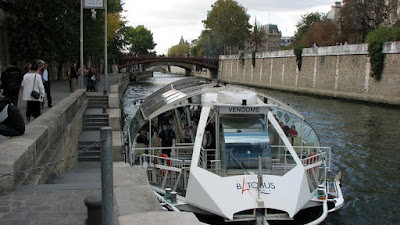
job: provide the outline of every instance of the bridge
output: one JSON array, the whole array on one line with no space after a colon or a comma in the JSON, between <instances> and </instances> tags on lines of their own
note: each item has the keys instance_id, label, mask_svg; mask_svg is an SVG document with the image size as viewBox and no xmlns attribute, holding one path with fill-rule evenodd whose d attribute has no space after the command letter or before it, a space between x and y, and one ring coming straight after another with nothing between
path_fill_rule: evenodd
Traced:
<instances>
[{"instance_id":1,"label":"bridge","mask_svg":"<svg viewBox=\"0 0 400 225\"><path fill-rule=\"evenodd\" d=\"M212 58L192 57L167 57L145 56L141 56L125 55L123 58L123 64L118 65L118 69L129 68L136 65L143 65L142 71L152 67L165 65L169 67L174 66L180 67L185 69L187 75L192 75L192 71L197 70L204 68L208 69L213 76L217 76L219 67L219 59Z\"/></svg>"}]
</instances>

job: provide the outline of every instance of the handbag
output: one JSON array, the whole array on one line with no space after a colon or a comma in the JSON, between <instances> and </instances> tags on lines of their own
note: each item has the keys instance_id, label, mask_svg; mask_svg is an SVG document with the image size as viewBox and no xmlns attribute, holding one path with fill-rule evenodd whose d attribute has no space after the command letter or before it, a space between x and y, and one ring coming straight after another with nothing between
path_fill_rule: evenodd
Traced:
<instances>
[{"instance_id":1,"label":"handbag","mask_svg":"<svg viewBox=\"0 0 400 225\"><path fill-rule=\"evenodd\" d=\"M38 99L40 98L40 93L34 90L36 78L36 73L35 76L32 90L31 95L33 98Z\"/></svg>"}]
</instances>

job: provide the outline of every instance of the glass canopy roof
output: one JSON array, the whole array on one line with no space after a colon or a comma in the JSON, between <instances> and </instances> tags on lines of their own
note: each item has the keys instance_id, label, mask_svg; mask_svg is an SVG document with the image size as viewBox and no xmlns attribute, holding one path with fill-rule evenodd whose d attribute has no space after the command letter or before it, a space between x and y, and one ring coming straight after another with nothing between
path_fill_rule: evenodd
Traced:
<instances>
[{"instance_id":1,"label":"glass canopy roof","mask_svg":"<svg viewBox=\"0 0 400 225\"><path fill-rule=\"evenodd\" d=\"M195 95L201 91L205 83L199 80L194 77L186 78L171 83L160 89L152 94L146 98L144 102L141 106L141 110L143 114L144 118L148 118L153 112L177 100L182 99L188 98Z\"/></svg>"}]
</instances>

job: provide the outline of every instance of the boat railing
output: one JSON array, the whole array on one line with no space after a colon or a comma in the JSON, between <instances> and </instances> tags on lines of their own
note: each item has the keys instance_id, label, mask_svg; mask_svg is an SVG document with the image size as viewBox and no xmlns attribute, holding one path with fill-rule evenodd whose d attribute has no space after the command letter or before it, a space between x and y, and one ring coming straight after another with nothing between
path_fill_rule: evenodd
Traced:
<instances>
[{"instance_id":1,"label":"boat railing","mask_svg":"<svg viewBox=\"0 0 400 225\"><path fill-rule=\"evenodd\" d=\"M331 164L331 148L329 147L325 147L305 146L293 146L294 149L297 154L297 155L302 161L305 166L307 165L307 161L309 162L310 160L315 161L322 161L322 160L326 161L326 167L329 171L330 170ZM294 161L292 160L287 160L290 158L290 154L286 146L284 146L272 145L272 153L273 151L272 159L276 161L278 160L278 158L281 163L283 158L283 161ZM325 153L323 159L321 153Z\"/></svg>"},{"instance_id":2,"label":"boat railing","mask_svg":"<svg viewBox=\"0 0 400 225\"><path fill-rule=\"evenodd\" d=\"M137 147L131 148L129 153L130 153L129 161L131 165L137 164L139 163L139 159L142 154L146 154L156 156L162 154L162 150L172 149L171 150L171 158L190 160L192 156L193 150L193 146L191 145L185 145L187 146L182 146L162 147Z\"/></svg>"},{"instance_id":3,"label":"boat railing","mask_svg":"<svg viewBox=\"0 0 400 225\"><path fill-rule=\"evenodd\" d=\"M297 164L285 146L271 146L271 156L265 157L271 159L264 161L263 168L264 173L267 174L282 176L295 167ZM323 163L326 170L330 170L330 163L331 149L327 147L299 146L295 146L295 150L303 165L309 170L313 168L320 167ZM246 171L242 169L232 169L226 168L220 158L217 158L215 154L215 149L207 149L201 148L198 164L199 167L207 170L221 176L225 176L238 174L242 174L245 172L255 171L259 168L246 168ZM317 178L321 173L316 173Z\"/></svg>"},{"instance_id":4,"label":"boat railing","mask_svg":"<svg viewBox=\"0 0 400 225\"><path fill-rule=\"evenodd\" d=\"M190 168L190 160L184 160L173 158L168 158L161 156L147 154L143 154L139 156L140 160L140 164L145 170L151 184L155 185L163 190L167 187L171 187L174 192L178 189L183 190L187 187L188 172Z\"/></svg>"}]
</instances>

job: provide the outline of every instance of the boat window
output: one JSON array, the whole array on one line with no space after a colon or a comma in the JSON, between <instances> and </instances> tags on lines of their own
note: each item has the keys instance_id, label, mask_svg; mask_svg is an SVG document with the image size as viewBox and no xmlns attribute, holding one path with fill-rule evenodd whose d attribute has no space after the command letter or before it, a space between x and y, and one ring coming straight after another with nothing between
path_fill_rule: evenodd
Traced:
<instances>
[{"instance_id":1,"label":"boat window","mask_svg":"<svg viewBox=\"0 0 400 225\"><path fill-rule=\"evenodd\" d=\"M301 118L296 115L281 108L272 107L272 112L276 118L278 123L282 123L282 128L285 133L289 138L290 142L295 146L320 146L319 138L313 128L305 121ZM290 136L289 130L293 125L297 133L295 137Z\"/></svg>"},{"instance_id":2,"label":"boat window","mask_svg":"<svg viewBox=\"0 0 400 225\"><path fill-rule=\"evenodd\" d=\"M272 170L271 153L271 146L267 127L264 118L260 117L222 117L220 130L221 134L221 157L222 167L227 170L232 169L243 170L245 171L258 169L258 157L261 156L262 160L262 166L263 170Z\"/></svg>"}]
</instances>

